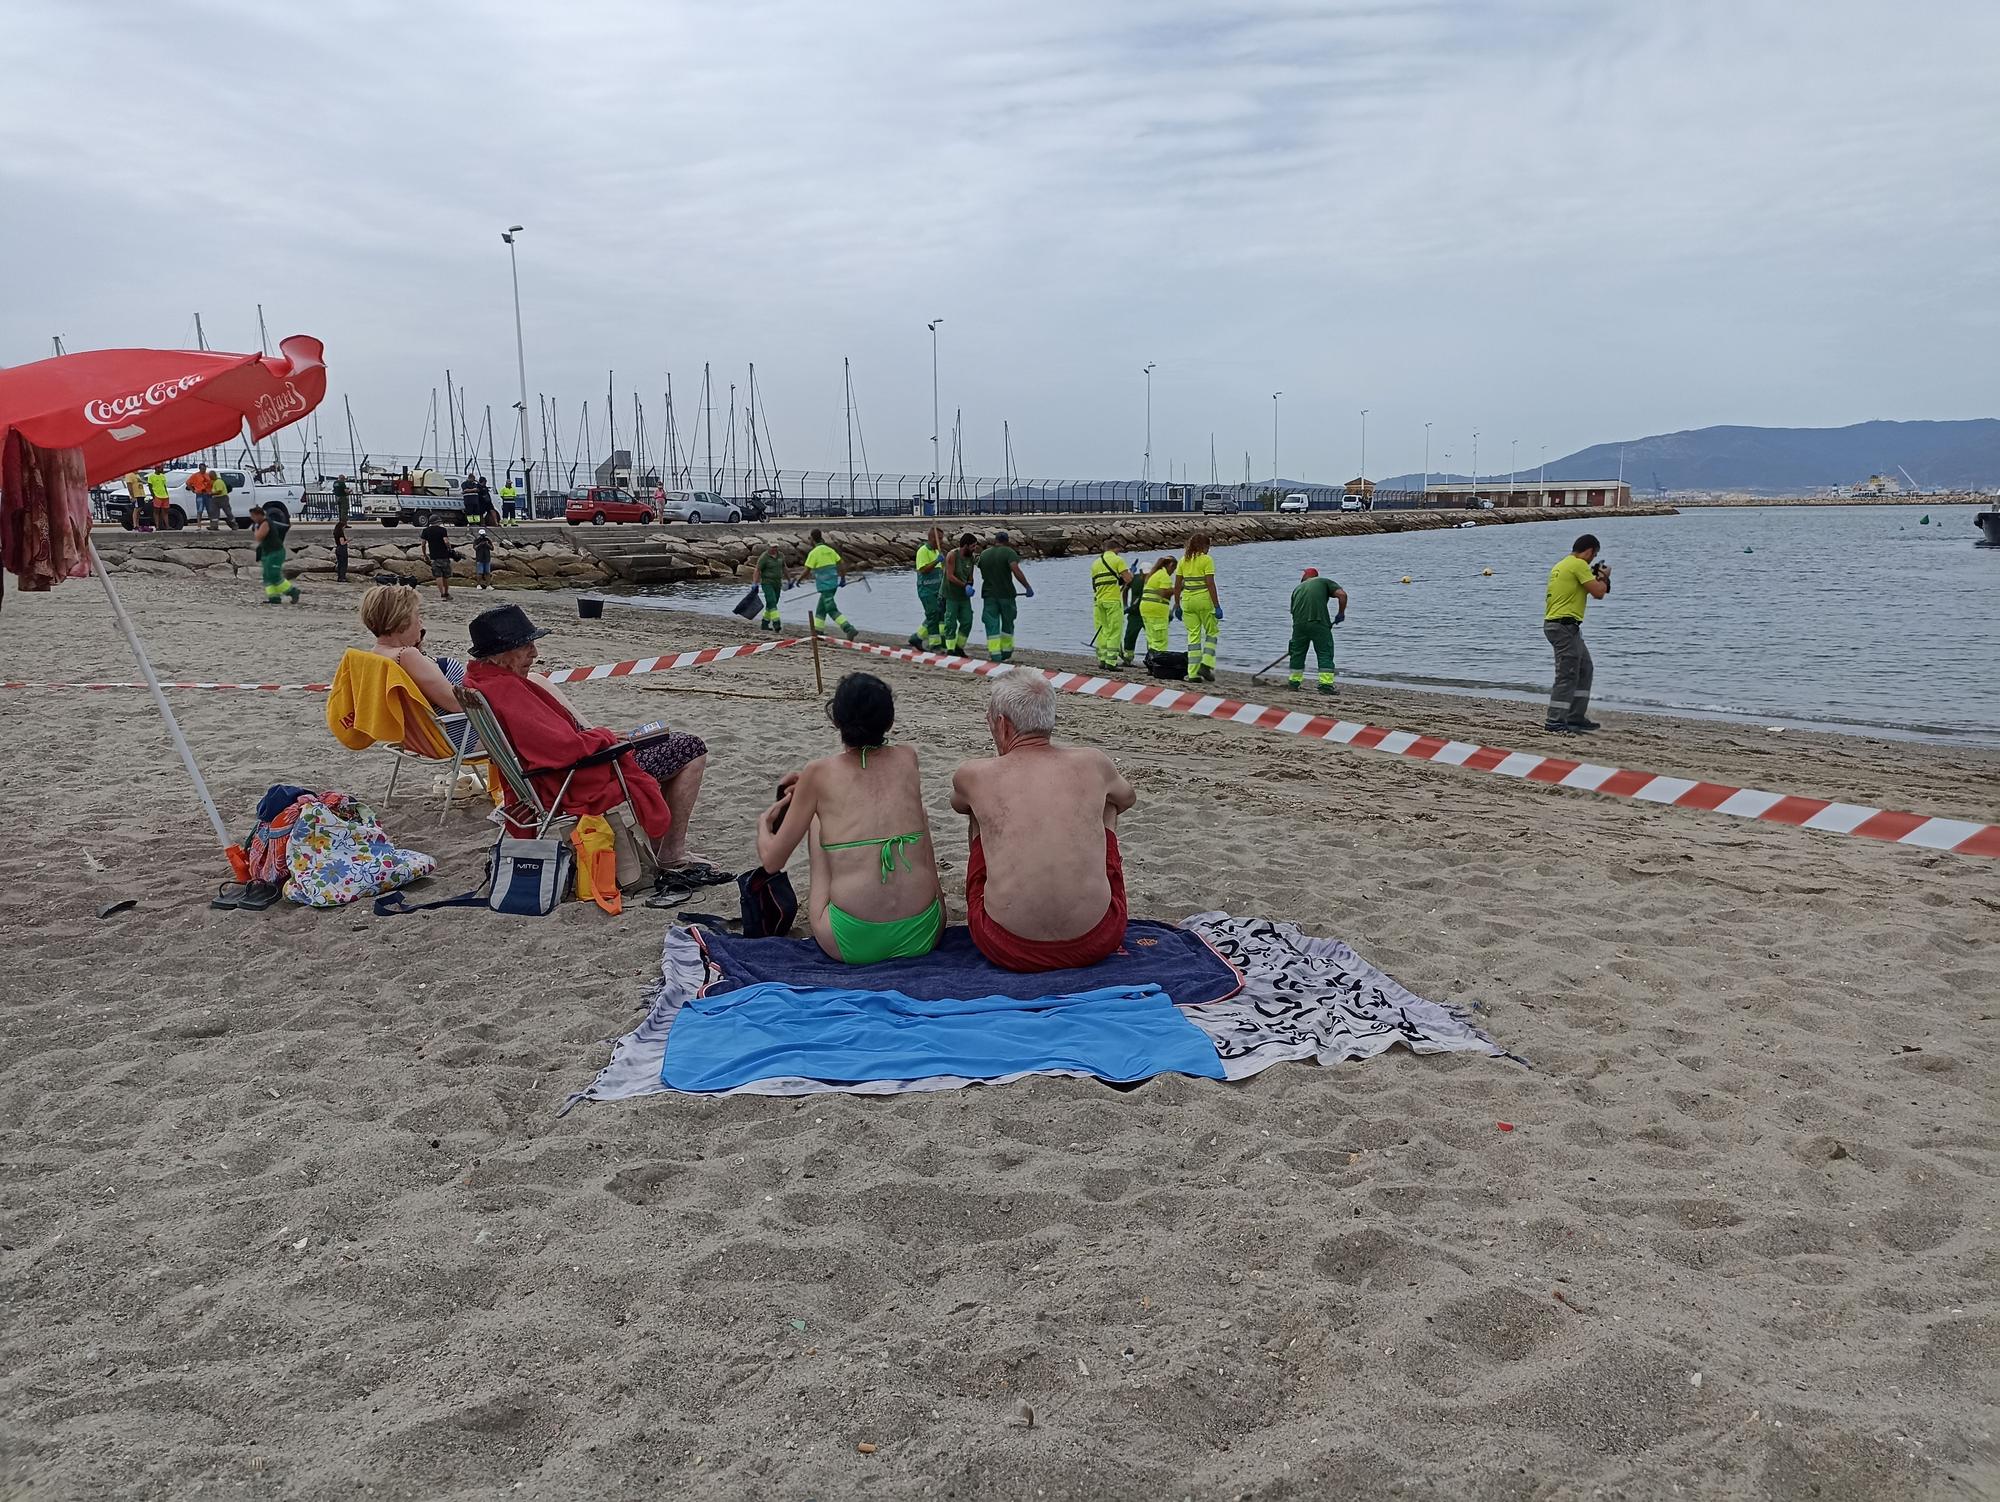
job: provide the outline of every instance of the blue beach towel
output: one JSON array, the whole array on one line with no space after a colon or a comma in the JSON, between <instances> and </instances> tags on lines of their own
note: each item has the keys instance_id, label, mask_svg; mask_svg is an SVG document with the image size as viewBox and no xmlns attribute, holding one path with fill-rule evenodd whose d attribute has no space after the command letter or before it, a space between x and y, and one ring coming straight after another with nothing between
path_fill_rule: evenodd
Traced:
<instances>
[{"instance_id":1,"label":"blue beach towel","mask_svg":"<svg viewBox=\"0 0 2000 1502\"><path fill-rule=\"evenodd\" d=\"M918 999L897 992L799 988L763 983L694 998L681 1009L669 1033L659 1078L664 1085L682 1091L724 1091L766 1078L796 1077L833 1082L912 1080L942 1075L989 1080L1039 1070L1074 1070L1123 1083L1170 1071L1220 1080L1225 1075L1214 1043L1180 1013L1157 986L1120 986L1030 999L993 995L970 1000Z\"/></svg>"},{"instance_id":2,"label":"blue beach towel","mask_svg":"<svg viewBox=\"0 0 2000 1502\"><path fill-rule=\"evenodd\" d=\"M1033 999L1076 994L1109 987L1158 987L1177 1006L1200 1006L1232 996L1241 988L1242 978L1198 933L1172 924L1134 918L1119 951L1093 967L1027 974L1009 972L994 965L977 952L964 925L947 927L932 954L857 967L829 958L812 939L749 939L712 927L695 929L709 960L722 972L706 989L716 995L765 982L810 989L845 990L863 982L869 990L892 991L923 1000L946 1000L970 996Z\"/></svg>"}]
</instances>

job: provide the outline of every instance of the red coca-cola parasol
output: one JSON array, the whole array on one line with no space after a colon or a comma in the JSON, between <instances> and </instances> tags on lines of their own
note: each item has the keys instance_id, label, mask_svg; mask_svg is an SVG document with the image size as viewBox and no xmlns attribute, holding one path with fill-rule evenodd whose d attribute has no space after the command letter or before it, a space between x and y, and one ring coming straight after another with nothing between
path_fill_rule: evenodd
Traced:
<instances>
[{"instance_id":1,"label":"red coca-cola parasol","mask_svg":"<svg viewBox=\"0 0 2000 1502\"><path fill-rule=\"evenodd\" d=\"M278 356L139 349L119 349L79 352L0 371L0 452L8 452L10 432L42 450L75 451L81 458L86 486L236 439L245 429L258 441L309 414L325 396L326 378L321 341L305 335L283 339ZM224 851L232 850L229 835L130 618L86 531L83 545ZM87 529L87 510L77 528Z\"/></svg>"},{"instance_id":2,"label":"red coca-cola parasol","mask_svg":"<svg viewBox=\"0 0 2000 1502\"><path fill-rule=\"evenodd\" d=\"M301 334L282 340L278 356L140 349L116 349L78 352L0 371L0 436L10 427L41 448L82 450L89 484L235 440L247 425L252 440L260 440L310 413L325 396L326 378L321 341Z\"/></svg>"}]
</instances>

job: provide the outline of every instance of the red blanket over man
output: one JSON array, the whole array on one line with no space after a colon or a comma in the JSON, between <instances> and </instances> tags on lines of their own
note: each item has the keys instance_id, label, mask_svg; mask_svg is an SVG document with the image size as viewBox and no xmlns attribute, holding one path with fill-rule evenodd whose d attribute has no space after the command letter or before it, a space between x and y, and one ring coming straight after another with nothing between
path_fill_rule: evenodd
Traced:
<instances>
[{"instance_id":1,"label":"red blanket over man","mask_svg":"<svg viewBox=\"0 0 2000 1502\"><path fill-rule=\"evenodd\" d=\"M563 770L584 756L625 739L607 727L580 727L564 704L542 684L486 661L473 661L466 670L466 683L486 697L542 799L553 800L562 784ZM577 770L568 788L561 811L566 814L603 814L625 800L625 793L609 762ZM658 782L628 754L618 758L635 816L648 836L657 840L668 832L672 818Z\"/></svg>"}]
</instances>

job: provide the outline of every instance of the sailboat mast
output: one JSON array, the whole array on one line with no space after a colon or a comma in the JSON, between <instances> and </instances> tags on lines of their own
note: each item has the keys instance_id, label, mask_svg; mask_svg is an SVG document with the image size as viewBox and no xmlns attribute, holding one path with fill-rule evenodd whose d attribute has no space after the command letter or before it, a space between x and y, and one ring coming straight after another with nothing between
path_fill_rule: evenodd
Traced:
<instances>
[{"instance_id":1,"label":"sailboat mast","mask_svg":"<svg viewBox=\"0 0 2000 1502\"><path fill-rule=\"evenodd\" d=\"M702 394L702 405L706 436L706 466L708 478L708 489L713 490L717 488L714 464L712 393L709 363L705 361Z\"/></svg>"},{"instance_id":2,"label":"sailboat mast","mask_svg":"<svg viewBox=\"0 0 2000 1502\"><path fill-rule=\"evenodd\" d=\"M844 408L846 432L849 510L851 514L855 497L855 481L853 435L853 408L850 359L843 357Z\"/></svg>"},{"instance_id":3,"label":"sailboat mast","mask_svg":"<svg viewBox=\"0 0 2000 1502\"><path fill-rule=\"evenodd\" d=\"M457 408L454 392L452 373L446 367L445 376L446 406L451 418L453 429L451 440L453 474L459 473L459 458Z\"/></svg>"},{"instance_id":4,"label":"sailboat mast","mask_svg":"<svg viewBox=\"0 0 2000 1502\"><path fill-rule=\"evenodd\" d=\"M614 372L607 370L607 430L609 474L609 483L615 487L618 483L617 461L616 411L613 384Z\"/></svg>"}]
</instances>

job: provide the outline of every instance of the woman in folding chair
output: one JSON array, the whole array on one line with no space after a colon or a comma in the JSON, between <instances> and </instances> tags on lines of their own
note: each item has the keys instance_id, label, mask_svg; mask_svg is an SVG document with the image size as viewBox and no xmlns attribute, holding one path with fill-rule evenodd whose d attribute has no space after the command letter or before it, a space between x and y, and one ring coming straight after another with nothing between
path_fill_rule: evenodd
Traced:
<instances>
[{"instance_id":1,"label":"woman in folding chair","mask_svg":"<svg viewBox=\"0 0 2000 1502\"><path fill-rule=\"evenodd\" d=\"M727 882L734 878L687 853L687 831L705 770L707 747L692 733L660 731L628 739L609 728L585 726L554 689L529 671L538 658L535 642L551 633L535 626L521 606L505 605L483 611L470 622L473 661L466 670L465 683L489 708L545 807L558 801L564 814L602 814L626 801L653 848L663 884L690 887ZM619 746L629 747L606 759L598 754Z\"/></svg>"}]
</instances>

